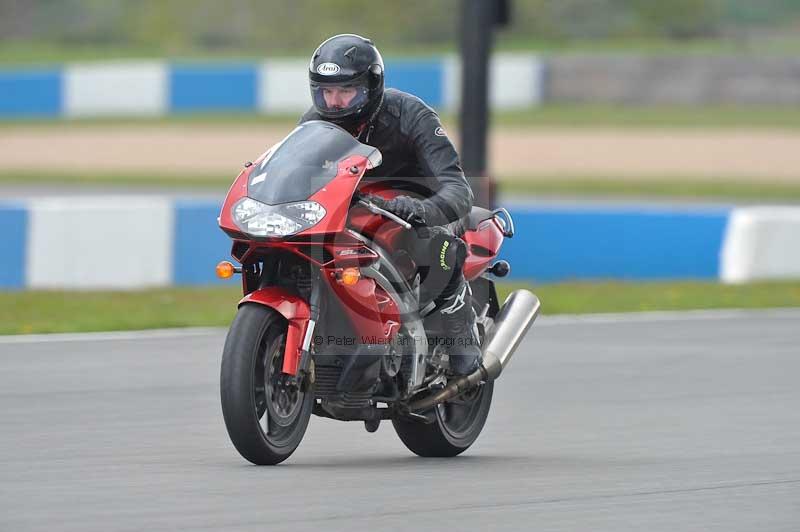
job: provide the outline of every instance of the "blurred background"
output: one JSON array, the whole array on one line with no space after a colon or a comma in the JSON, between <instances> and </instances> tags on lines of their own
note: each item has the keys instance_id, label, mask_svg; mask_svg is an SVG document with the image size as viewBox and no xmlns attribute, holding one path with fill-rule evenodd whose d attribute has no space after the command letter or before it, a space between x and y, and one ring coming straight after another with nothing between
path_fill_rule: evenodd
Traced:
<instances>
[{"instance_id":1,"label":"blurred background","mask_svg":"<svg viewBox=\"0 0 800 532\"><path fill-rule=\"evenodd\" d=\"M233 0L229 2L187 1L0 0L0 121L26 127L36 117L59 127L95 125L100 117L119 127L121 119L167 118L159 126L195 119L193 126L216 122L214 134L190 139L155 137L148 161L126 149L127 157L110 147L94 144L91 165L81 160L72 144L64 146L47 136L50 156L31 161L32 146L9 134L0 153L2 170L49 172L135 171L215 177L281 135L309 103L304 62L318 43L337 32L356 32L374 38L388 62L388 84L417 94L441 112L448 124L457 125L460 100L459 14L465 2L458 0L378 5L361 0L276 2ZM793 0L671 0L657 3L638 0L518 0L505 3L505 23L494 28L490 91L493 132L488 171L511 187L522 188L534 177L543 178L542 193L556 185L572 193L566 182L589 177L683 180L735 178L739 180L794 181L798 158L787 146L793 139L778 132L797 127L800 101L800 2ZM236 126L274 123L278 128L243 143ZM558 130L577 126L616 128L617 132ZM686 137L688 128L726 128L726 134L710 131ZM100 127L85 142L111 141ZM135 135L121 137L115 146L137 144ZM652 128L673 127L668 136L653 136ZM732 126L755 133L751 136L730 134ZM196 163L176 160L195 156ZM772 193L785 199L784 189ZM719 193L735 194L730 186Z\"/></svg>"},{"instance_id":2,"label":"blurred background","mask_svg":"<svg viewBox=\"0 0 800 532\"><path fill-rule=\"evenodd\" d=\"M497 203L510 207L518 222L518 236L506 244L505 256L512 264L513 283L576 283L573 294L557 293L553 312L598 309L593 289L619 294L619 282L661 282L610 310L671 307L669 293L651 304L648 294L677 287L662 283L707 282L710 290L729 290L717 283L779 282L759 291L770 305L798 304L800 269L796 208L800 195L800 0L511 0L502 21L491 30L488 157L484 170L471 177L497 180ZM439 111L458 147L463 66L476 58L460 56L460 14L467 0L372 2L364 0L311 1L199 0L0 0L0 195L5 251L0 286L7 290L143 289L216 283L212 266L229 252L229 241L215 226L220 202L241 165L287 134L310 102L305 74L309 55L320 42L333 34L353 32L373 38L387 62L387 84L418 95ZM110 239L86 227L86 212L104 209L140 230L143 251L123 250L127 269L93 267L108 260ZM687 305L751 306L761 297L751 293L738 299L692 294ZM132 210L122 219L116 201ZM141 257L164 262L158 269Z\"/></svg>"},{"instance_id":3,"label":"blurred background","mask_svg":"<svg viewBox=\"0 0 800 532\"><path fill-rule=\"evenodd\" d=\"M361 424L315 419L291 464L264 471L245 466L229 443L220 411L220 355L242 291L238 281L217 281L213 267L230 256L231 240L216 225L223 197L243 165L290 132L310 102L306 69L315 46L333 34L353 32L373 38L387 63L387 84L417 94L440 112L449 135L467 157L461 112L478 113L480 105L462 105L462 78L481 60L472 53L461 59L462 10L483 0L0 0L0 531L219 530L448 530L582 530L601 531L800 530L800 326L800 0L509 0L504 24L470 22L493 43L488 72L488 151L483 171L469 172L479 187L496 179L497 201L513 215L517 234L503 243L502 256L512 264L509 277L494 277L501 301L515 288L531 289L542 301L542 312L493 392L493 405L484 432L469 453L452 460L411 458L387 424L366 439ZM101 334L37 334L113 331Z\"/></svg>"},{"instance_id":4,"label":"blurred background","mask_svg":"<svg viewBox=\"0 0 800 532\"><path fill-rule=\"evenodd\" d=\"M425 55L456 50L458 0L441 0L435 3L413 0L400 4L377 4L359 0L298 0L290 3L273 1L232 0L222 3L209 0L59 0L4 0L0 2L3 62L17 63L127 57L243 57L258 58L280 55L305 57L324 38L347 29L370 35L389 54L414 54ZM794 0L670 0L659 2L640 0L513 0L511 24L498 36L498 48L526 51L553 50L692 53L767 54L796 55L800 41L800 3Z\"/></svg>"}]
</instances>

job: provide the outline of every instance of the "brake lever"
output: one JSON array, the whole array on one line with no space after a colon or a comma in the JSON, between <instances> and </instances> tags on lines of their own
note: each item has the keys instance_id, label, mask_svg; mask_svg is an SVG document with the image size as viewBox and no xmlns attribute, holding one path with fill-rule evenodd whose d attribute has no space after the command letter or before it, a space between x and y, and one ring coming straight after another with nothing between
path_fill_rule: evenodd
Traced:
<instances>
[{"instance_id":1,"label":"brake lever","mask_svg":"<svg viewBox=\"0 0 800 532\"><path fill-rule=\"evenodd\" d=\"M370 202L363 199L359 199L358 204L362 205L375 214L381 215L388 218L408 230L412 229L413 226L409 223L391 212L381 208L377 206Z\"/></svg>"}]
</instances>

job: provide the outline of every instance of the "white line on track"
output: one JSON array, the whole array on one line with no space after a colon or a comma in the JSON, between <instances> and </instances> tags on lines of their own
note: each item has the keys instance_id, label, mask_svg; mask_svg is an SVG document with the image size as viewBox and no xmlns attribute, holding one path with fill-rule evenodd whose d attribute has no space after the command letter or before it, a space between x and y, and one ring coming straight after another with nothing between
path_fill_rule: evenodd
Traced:
<instances>
[{"instance_id":1,"label":"white line on track","mask_svg":"<svg viewBox=\"0 0 800 532\"><path fill-rule=\"evenodd\" d=\"M546 316L536 321L535 326L554 326L586 323L591 324L602 324L625 323L689 321L706 320L721 320L751 318L800 319L800 308L787 308L785 309L730 309L708 310L670 311L650 311L626 313L570 314Z\"/></svg>"},{"instance_id":2,"label":"white line on track","mask_svg":"<svg viewBox=\"0 0 800 532\"><path fill-rule=\"evenodd\" d=\"M112 341L152 339L165 339L224 334L226 328L176 328L174 329L161 329L133 331L75 333L61 333L20 335L0 336L0 344L52 343L61 342Z\"/></svg>"},{"instance_id":3,"label":"white line on track","mask_svg":"<svg viewBox=\"0 0 800 532\"><path fill-rule=\"evenodd\" d=\"M628 313L602 313L596 314L541 316L535 323L534 327L580 324L603 324L678 321L717 320L752 318L767 318L800 320L800 308L788 308L784 309L738 309L675 311L655 311ZM0 336L0 345L11 344L133 340L183 338L189 337L223 335L228 329L220 327L207 327L205 328L184 328L110 332L37 334Z\"/></svg>"}]
</instances>

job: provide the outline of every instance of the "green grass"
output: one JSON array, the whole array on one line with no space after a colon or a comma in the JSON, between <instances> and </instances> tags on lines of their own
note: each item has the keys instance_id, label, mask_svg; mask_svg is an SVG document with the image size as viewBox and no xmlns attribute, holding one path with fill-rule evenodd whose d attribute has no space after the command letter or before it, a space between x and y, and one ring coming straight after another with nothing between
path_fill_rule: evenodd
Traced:
<instances>
[{"instance_id":1,"label":"green grass","mask_svg":"<svg viewBox=\"0 0 800 532\"><path fill-rule=\"evenodd\" d=\"M790 55L800 51L800 38L788 33L744 41L731 39L683 39L679 40L658 38L559 39L549 40L499 32L493 49L498 52L555 53L615 53L708 55L731 54ZM145 46L141 45L64 43L35 41L6 41L0 44L0 66L27 65L47 65L81 61L102 61L132 59L165 59L177 61L236 61L241 60L260 61L267 57L307 58L316 43L298 49L222 48L217 50L197 48L171 49L165 46ZM449 42L435 43L407 43L402 46L387 44L381 46L383 57L429 57L437 55L459 53L456 39Z\"/></svg>"},{"instance_id":2,"label":"green grass","mask_svg":"<svg viewBox=\"0 0 800 532\"><path fill-rule=\"evenodd\" d=\"M160 289L124 292L77 292L41 291L0 292L0 334L100 331L197 326L227 325L235 313L237 300L241 295L239 287L231 282L231 286L207 288L190 288Z\"/></svg>"},{"instance_id":3,"label":"green grass","mask_svg":"<svg viewBox=\"0 0 800 532\"><path fill-rule=\"evenodd\" d=\"M795 129L800 128L800 107L794 106L646 106L580 105L547 105L516 111L496 111L492 117L493 125L503 127L542 127L589 128L593 127L646 128L676 128L680 129L701 128L750 128Z\"/></svg>"},{"instance_id":4,"label":"green grass","mask_svg":"<svg viewBox=\"0 0 800 532\"><path fill-rule=\"evenodd\" d=\"M504 294L515 288L530 288L540 297L544 314L572 314L702 309L800 307L800 281L760 283L741 285L726 285L708 282L574 282L536 285L520 284L503 284L500 291Z\"/></svg>"},{"instance_id":5,"label":"green grass","mask_svg":"<svg viewBox=\"0 0 800 532\"><path fill-rule=\"evenodd\" d=\"M618 199L670 199L696 201L726 201L800 203L800 183L771 182L763 179L743 180L718 180L675 178L663 178L642 180L613 178L543 177L530 178L517 176L499 178L499 193L511 196L553 197L562 196L591 199L613 198ZM0 185L76 186L76 193L82 187L107 187L111 193L115 187L185 189L187 193L201 191L225 193L233 181L234 175L217 175L198 173L187 175L165 175L116 173L56 173L0 171Z\"/></svg>"},{"instance_id":6,"label":"green grass","mask_svg":"<svg viewBox=\"0 0 800 532\"><path fill-rule=\"evenodd\" d=\"M200 113L174 114L166 116L118 117L114 116L108 117L51 118L32 117L4 119L0 120L0 129L29 128L56 129L68 131L73 128L88 128L121 127L128 128L162 126L234 127L239 126L272 126L285 128L287 135L295 126L302 113L269 115L245 112Z\"/></svg>"},{"instance_id":7,"label":"green grass","mask_svg":"<svg viewBox=\"0 0 800 532\"><path fill-rule=\"evenodd\" d=\"M504 37L501 32L496 42L495 51L571 54L575 53L586 54L608 54L679 55L774 55L779 56L796 54L800 47L800 39L794 35L777 33L768 37L762 37L745 41L741 40L720 38L691 39L637 38L577 39L546 40L512 35Z\"/></svg>"},{"instance_id":8,"label":"green grass","mask_svg":"<svg viewBox=\"0 0 800 532\"><path fill-rule=\"evenodd\" d=\"M702 107L672 106L645 107L602 105L547 105L528 109L509 111L495 111L491 117L492 127L591 128L674 128L678 129L715 128L800 129L800 106L706 106ZM0 120L0 128L31 127L101 127L106 126L121 127L185 125L200 126L273 126L286 128L287 133L295 126L300 114L262 115L254 113L223 113L180 114L163 117L103 117L54 119L48 118L33 118ZM442 120L453 130L457 129L458 117L453 113L442 113Z\"/></svg>"},{"instance_id":9,"label":"green grass","mask_svg":"<svg viewBox=\"0 0 800 532\"><path fill-rule=\"evenodd\" d=\"M144 187L185 188L187 192L195 191L199 188L208 189L218 189L223 193L227 191L236 176L238 168L233 166L231 171L224 175L198 173L174 175L139 174L121 173L69 173L0 171L0 185L45 185L50 184L62 186L96 186L109 187L110 191L115 187Z\"/></svg>"},{"instance_id":10,"label":"green grass","mask_svg":"<svg viewBox=\"0 0 800 532\"><path fill-rule=\"evenodd\" d=\"M234 315L240 292L238 283L232 282L230 286L207 288L179 288L124 292L56 292L40 291L0 292L0 334L13 334L125 330L195 326L228 326ZM500 283L499 288L501 301L515 288L532 289L540 297L544 314L615 312L728 308L800 307L800 281L730 286L704 282L631 283L624 282L568 283L533 285L525 283Z\"/></svg>"}]
</instances>

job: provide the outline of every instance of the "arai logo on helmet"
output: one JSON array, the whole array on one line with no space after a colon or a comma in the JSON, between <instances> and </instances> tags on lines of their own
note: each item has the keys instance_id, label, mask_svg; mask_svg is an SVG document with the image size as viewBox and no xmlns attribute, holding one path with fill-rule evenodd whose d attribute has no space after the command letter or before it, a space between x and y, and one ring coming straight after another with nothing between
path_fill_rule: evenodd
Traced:
<instances>
[{"instance_id":1,"label":"arai logo on helmet","mask_svg":"<svg viewBox=\"0 0 800 532\"><path fill-rule=\"evenodd\" d=\"M340 66L334 63L327 62L320 64L317 68L317 72L322 75L329 76L338 74L340 71Z\"/></svg>"}]
</instances>

